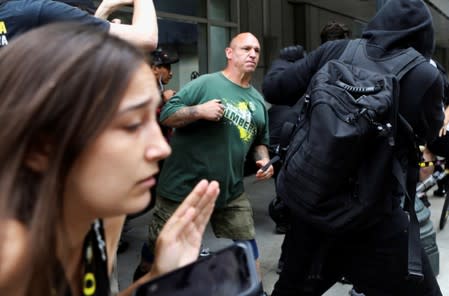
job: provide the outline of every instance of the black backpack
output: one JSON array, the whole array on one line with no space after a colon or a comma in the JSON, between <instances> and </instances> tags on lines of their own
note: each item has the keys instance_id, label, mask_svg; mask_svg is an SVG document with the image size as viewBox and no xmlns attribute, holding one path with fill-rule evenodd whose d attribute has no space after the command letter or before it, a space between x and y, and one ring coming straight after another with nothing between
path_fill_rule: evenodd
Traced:
<instances>
[{"instance_id":1,"label":"black backpack","mask_svg":"<svg viewBox=\"0 0 449 296\"><path fill-rule=\"evenodd\" d=\"M407 160L413 152L408 151L414 144L414 136L410 126L398 113L399 81L410 69L425 61L424 57L412 48L401 51L385 59L375 61L368 58L364 39L351 40L339 60L330 60L314 75L305 94L301 99L300 114L292 132L282 168L277 179L277 191L294 215L321 231L333 235L357 233L379 221L392 207L392 198L391 193L398 190L414 199L414 193L407 190ZM408 148L398 147L396 134L398 128L406 130L409 136ZM419 226L416 221L413 231L418 233L414 240L419 242ZM410 208L414 213L413 200Z\"/></svg>"}]
</instances>

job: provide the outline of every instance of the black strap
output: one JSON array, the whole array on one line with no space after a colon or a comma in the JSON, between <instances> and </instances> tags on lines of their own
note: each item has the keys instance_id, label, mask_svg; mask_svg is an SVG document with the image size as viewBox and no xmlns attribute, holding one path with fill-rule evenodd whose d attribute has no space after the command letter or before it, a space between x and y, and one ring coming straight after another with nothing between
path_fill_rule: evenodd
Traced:
<instances>
[{"instance_id":1,"label":"black strap","mask_svg":"<svg viewBox=\"0 0 449 296\"><path fill-rule=\"evenodd\" d=\"M349 41L343 53L339 58L339 60L349 64L358 66L363 68L369 66L370 63L375 64L383 64L385 69L390 73L395 75L400 80L406 73L419 64L426 62L426 59L421 54L411 47L387 57L383 59L372 60L367 56L365 48L367 39L355 39ZM360 65L359 63L362 59L367 65Z\"/></svg>"},{"instance_id":2,"label":"black strap","mask_svg":"<svg viewBox=\"0 0 449 296\"><path fill-rule=\"evenodd\" d=\"M355 39L349 41L345 49L339 58L339 60L347 63L352 64L353 60L358 49L360 44L362 43L362 39Z\"/></svg>"},{"instance_id":3,"label":"black strap","mask_svg":"<svg viewBox=\"0 0 449 296\"><path fill-rule=\"evenodd\" d=\"M394 157L393 164L393 174L396 179L400 185L408 202L408 209L410 222L408 228L408 279L420 281L424 278L422 271L421 252L420 233L419 222L416 214L415 207L415 194L410 195L407 189L406 182L405 178L406 174L399 161L396 157Z\"/></svg>"},{"instance_id":4,"label":"black strap","mask_svg":"<svg viewBox=\"0 0 449 296\"><path fill-rule=\"evenodd\" d=\"M408 72L419 64L427 62L425 58L415 50L413 48L409 48L404 52L402 53L408 57L407 59L404 59L402 64L398 64L397 68L393 69L392 73L394 73L399 80Z\"/></svg>"},{"instance_id":5,"label":"black strap","mask_svg":"<svg viewBox=\"0 0 449 296\"><path fill-rule=\"evenodd\" d=\"M363 68L373 66L378 63L381 64L385 71L395 75L399 80L409 71L420 64L426 62L425 58L415 50L413 48L409 48L386 58L382 60L371 60L366 54L365 48L366 39L356 39L350 41L345 50L339 59L344 62ZM419 222L415 210L415 192L410 195L406 185L406 172L404 172L399 161L395 155L393 163L393 169L392 173L400 185L409 203L409 215L410 221L409 226L408 249L408 278L422 281L423 276L422 271ZM398 120L397 124L401 125L404 129L411 143L415 143L414 134L413 129L403 116L398 111L398 99L396 99L393 106L393 114L398 114ZM394 122L393 140L395 138L397 127Z\"/></svg>"},{"instance_id":6,"label":"black strap","mask_svg":"<svg viewBox=\"0 0 449 296\"><path fill-rule=\"evenodd\" d=\"M84 269L83 274L81 295L97 296L100 295L109 295L110 286L107 262L107 254L103 224L102 220L96 219L92 225L91 229L85 239L83 249L83 265Z\"/></svg>"}]
</instances>

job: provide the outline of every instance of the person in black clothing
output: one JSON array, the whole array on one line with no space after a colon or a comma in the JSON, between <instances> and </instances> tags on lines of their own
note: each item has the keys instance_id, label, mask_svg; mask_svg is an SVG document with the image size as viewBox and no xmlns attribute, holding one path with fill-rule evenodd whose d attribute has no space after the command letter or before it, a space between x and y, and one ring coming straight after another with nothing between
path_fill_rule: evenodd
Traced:
<instances>
[{"instance_id":1,"label":"person in black clothing","mask_svg":"<svg viewBox=\"0 0 449 296\"><path fill-rule=\"evenodd\" d=\"M336 237L329 249L323 254L318 278L311 278L311 269L317 257L316 251L321 248L326 235L304 221L292 212L291 227L287 232L282 250L286 257L283 269L271 296L303 295L321 295L343 276L353 283L359 291L367 295L442 295L425 253L421 247L424 279L420 282L407 279L408 217L400 206L400 198L392 192L383 198L393 200L392 207L377 219L368 229L345 236ZM411 46L429 60L434 48L434 35L431 14L422 0L389 0L368 24L361 37L367 40L366 53L371 59L381 59ZM417 136L429 142L436 137L443 120L442 103L442 82L437 69L427 63L423 63L410 70L400 81L399 111L412 126ZM302 59L292 63L282 60L276 60L264 78L263 91L266 99L271 103L292 105L305 92L312 77L327 61L339 58L349 41L344 39L325 43ZM410 169L407 177L416 182L418 169Z\"/></svg>"},{"instance_id":2,"label":"person in black clothing","mask_svg":"<svg viewBox=\"0 0 449 296\"><path fill-rule=\"evenodd\" d=\"M449 159L449 135L448 131L449 117L449 82L445 68L436 60L430 60L430 63L438 69L441 75L443 82L443 102L445 107L444 112L444 120L443 125L440 129L439 136L430 143L424 143L421 158L423 162L432 162L436 160L436 156L444 157L445 159ZM419 181L424 181L436 171L440 172L444 170L444 166L440 164L432 165L426 166L420 169ZM447 191L447 182L444 177L443 179L437 181L438 188L432 192L434 197L446 197ZM422 192L419 197L426 207L430 207L431 205L426 192Z\"/></svg>"},{"instance_id":3,"label":"person in black clothing","mask_svg":"<svg viewBox=\"0 0 449 296\"><path fill-rule=\"evenodd\" d=\"M271 159L277 152L275 151L281 141L281 133L284 122L295 122L295 121L299 114L298 106L280 105L272 105L268 111L270 138L270 149ZM289 216L288 210L280 197L276 196L269 204L269 214L270 216L276 224L275 228L275 232L279 234L285 234L289 224L288 220ZM323 28L320 34L321 44L322 44L328 41L351 38L351 31L345 24L334 21L329 21ZM293 45L285 48L281 50L279 55L280 59L293 63L305 56L305 51L301 45ZM281 165L279 162L275 164L275 173L273 179L277 177Z\"/></svg>"},{"instance_id":4,"label":"person in black clothing","mask_svg":"<svg viewBox=\"0 0 449 296\"><path fill-rule=\"evenodd\" d=\"M0 136L3 140L0 147L0 290L2 295L75 295L103 296L111 295L109 280L121 229L126 215L143 210L151 200L150 188L155 185L155 176L159 171L158 162L172 152L161 132L155 115L160 98L153 73L142 52L132 45L97 28L80 24L60 23L43 26L25 33L0 50L0 65L5 72L0 77ZM199 254L202 237L220 190L217 181L201 180L187 196L167 222L156 241L154 262L151 271L118 295L132 295L134 289L153 278L194 261Z\"/></svg>"}]
</instances>

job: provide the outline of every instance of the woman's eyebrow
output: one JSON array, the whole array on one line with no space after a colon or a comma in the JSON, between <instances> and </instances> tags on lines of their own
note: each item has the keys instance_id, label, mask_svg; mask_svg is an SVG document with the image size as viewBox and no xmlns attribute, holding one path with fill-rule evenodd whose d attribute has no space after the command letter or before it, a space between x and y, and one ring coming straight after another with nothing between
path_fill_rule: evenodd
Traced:
<instances>
[{"instance_id":1,"label":"woman's eyebrow","mask_svg":"<svg viewBox=\"0 0 449 296\"><path fill-rule=\"evenodd\" d=\"M131 104L127 106L126 106L118 111L118 114L122 114L130 111L134 111L135 110L144 108L148 106L148 104L150 104L152 100L153 99L149 98L145 100L137 103Z\"/></svg>"}]
</instances>

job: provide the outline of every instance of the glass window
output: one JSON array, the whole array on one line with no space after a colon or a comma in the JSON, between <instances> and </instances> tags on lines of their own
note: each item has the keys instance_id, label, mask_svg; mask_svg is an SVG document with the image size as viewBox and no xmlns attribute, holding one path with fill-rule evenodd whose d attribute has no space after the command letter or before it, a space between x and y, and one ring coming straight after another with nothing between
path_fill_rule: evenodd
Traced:
<instances>
[{"instance_id":1,"label":"glass window","mask_svg":"<svg viewBox=\"0 0 449 296\"><path fill-rule=\"evenodd\" d=\"M209 19L222 20L226 21L230 20L230 1L228 0L222 1L224 0L210 0L209 13Z\"/></svg>"},{"instance_id":2,"label":"glass window","mask_svg":"<svg viewBox=\"0 0 449 296\"><path fill-rule=\"evenodd\" d=\"M199 24L160 19L158 20L159 36L158 46L179 57L179 62L171 66L173 77L169 84L165 87L177 90L190 81L195 72L203 74L208 70L205 66L200 67L200 60L205 58L204 50L207 52L206 38L204 26Z\"/></svg>"},{"instance_id":3,"label":"glass window","mask_svg":"<svg viewBox=\"0 0 449 296\"><path fill-rule=\"evenodd\" d=\"M154 0L154 4L157 11L193 16L202 17L206 17L206 0L181 0L183 1L175 0Z\"/></svg>"},{"instance_id":4,"label":"glass window","mask_svg":"<svg viewBox=\"0 0 449 296\"><path fill-rule=\"evenodd\" d=\"M210 46L209 51L210 49L209 71L212 72L223 70L226 64L226 58L224 50L228 46L230 39L230 30L229 28L214 26L210 26Z\"/></svg>"}]
</instances>

